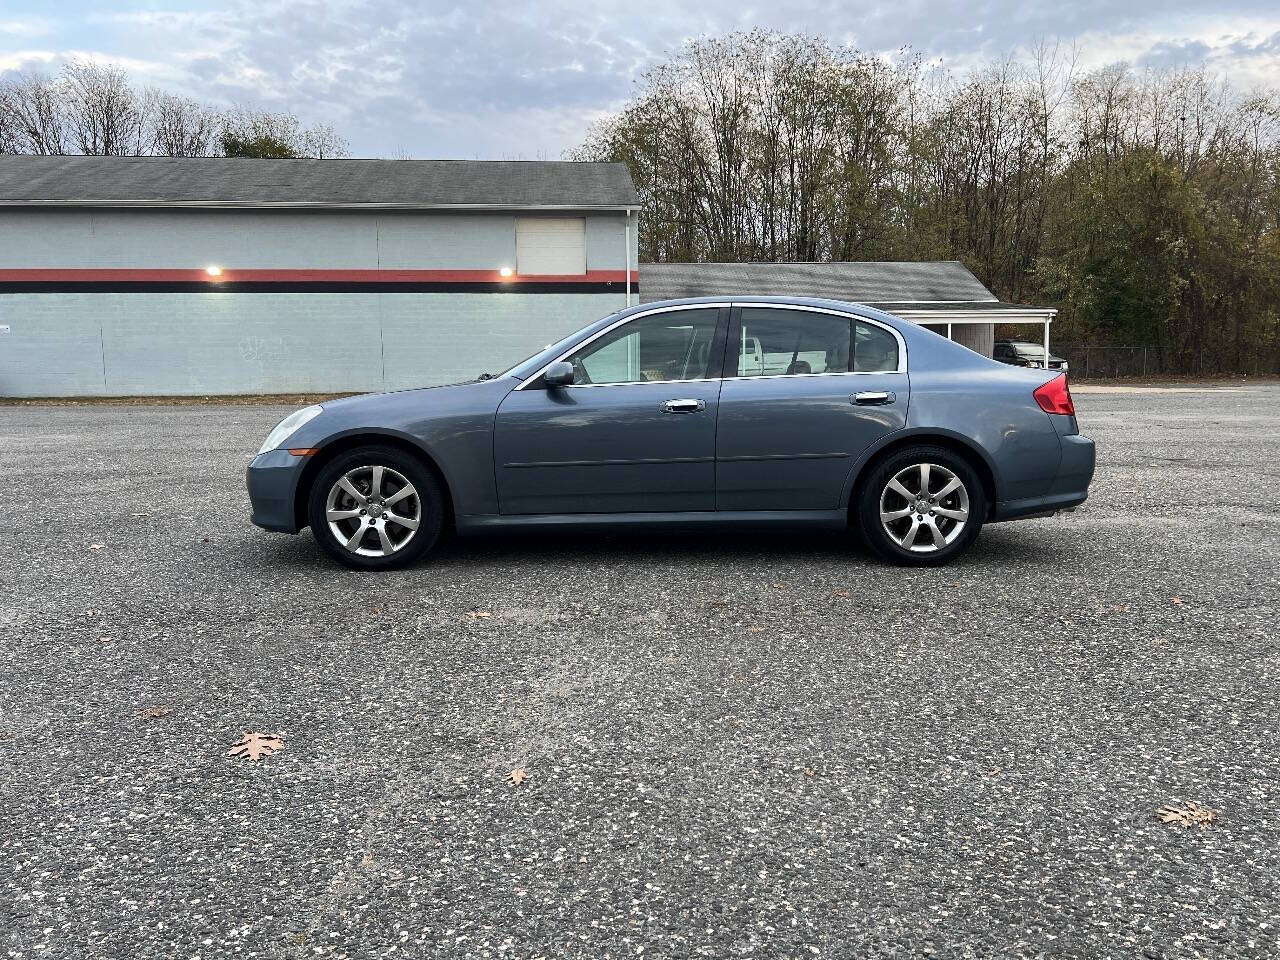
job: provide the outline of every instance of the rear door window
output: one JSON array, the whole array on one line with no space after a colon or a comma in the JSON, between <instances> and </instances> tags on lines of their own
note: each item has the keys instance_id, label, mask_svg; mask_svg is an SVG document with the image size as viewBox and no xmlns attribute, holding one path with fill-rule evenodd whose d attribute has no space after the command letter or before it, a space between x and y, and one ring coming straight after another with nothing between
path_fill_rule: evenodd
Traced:
<instances>
[{"instance_id":1,"label":"rear door window","mask_svg":"<svg viewBox=\"0 0 1280 960\"><path fill-rule=\"evenodd\" d=\"M851 319L846 316L808 311L761 307L742 307L737 334L737 377L748 377L842 373L849 372L851 349Z\"/></svg>"},{"instance_id":2,"label":"rear door window","mask_svg":"<svg viewBox=\"0 0 1280 960\"><path fill-rule=\"evenodd\" d=\"M897 339L890 330L858 319L855 323L854 372L896 372L899 368L899 347Z\"/></svg>"}]
</instances>

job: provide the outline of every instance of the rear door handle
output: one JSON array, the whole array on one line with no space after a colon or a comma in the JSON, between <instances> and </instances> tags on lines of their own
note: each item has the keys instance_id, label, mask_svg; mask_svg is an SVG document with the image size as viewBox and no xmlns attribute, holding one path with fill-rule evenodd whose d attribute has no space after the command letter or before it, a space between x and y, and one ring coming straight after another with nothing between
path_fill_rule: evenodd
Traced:
<instances>
[{"instance_id":1,"label":"rear door handle","mask_svg":"<svg viewBox=\"0 0 1280 960\"><path fill-rule=\"evenodd\" d=\"M853 404L860 405L882 405L894 403L896 399L896 394L892 392L882 391L864 391L852 395L850 399Z\"/></svg>"},{"instance_id":2,"label":"rear door handle","mask_svg":"<svg viewBox=\"0 0 1280 960\"><path fill-rule=\"evenodd\" d=\"M692 413L701 411L705 409L705 401L701 399L672 399L665 402L661 405L662 411L666 413Z\"/></svg>"}]
</instances>

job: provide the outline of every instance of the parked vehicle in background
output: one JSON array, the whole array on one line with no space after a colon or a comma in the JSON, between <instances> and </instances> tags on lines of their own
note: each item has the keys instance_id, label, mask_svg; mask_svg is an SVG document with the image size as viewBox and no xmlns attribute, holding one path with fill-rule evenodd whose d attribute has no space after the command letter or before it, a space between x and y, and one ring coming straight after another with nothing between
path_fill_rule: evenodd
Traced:
<instances>
[{"instance_id":1,"label":"parked vehicle in background","mask_svg":"<svg viewBox=\"0 0 1280 960\"><path fill-rule=\"evenodd\" d=\"M294 412L273 430L247 470L254 524L292 534L309 525L320 546L344 565L372 569L403 566L426 554L447 524L462 535L525 530L548 536L561 529L713 529L753 527L854 530L883 558L905 565L945 564L970 547L983 524L1051 513L1084 502L1094 469L1094 444L1079 432L1065 375L1001 365L920 326L869 308L836 301L777 297L694 299L645 304L604 318L497 376L462 384L340 399Z\"/></svg>"},{"instance_id":2,"label":"parked vehicle in background","mask_svg":"<svg viewBox=\"0 0 1280 960\"><path fill-rule=\"evenodd\" d=\"M1042 344L1027 342L1026 341L996 341L992 358L1000 362L1021 367L1045 368L1045 350ZM1049 357L1048 368L1067 371L1069 366L1066 360L1051 353Z\"/></svg>"}]
</instances>

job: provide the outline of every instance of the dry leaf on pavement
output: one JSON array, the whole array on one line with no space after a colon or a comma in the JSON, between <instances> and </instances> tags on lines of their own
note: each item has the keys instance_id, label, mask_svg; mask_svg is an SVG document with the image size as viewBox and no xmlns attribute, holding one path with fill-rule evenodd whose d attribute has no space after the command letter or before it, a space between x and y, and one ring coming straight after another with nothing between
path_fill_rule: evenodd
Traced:
<instances>
[{"instance_id":1,"label":"dry leaf on pavement","mask_svg":"<svg viewBox=\"0 0 1280 960\"><path fill-rule=\"evenodd\" d=\"M276 735L254 731L245 733L242 739L231 747L227 752L229 756L240 758L247 758L255 762L284 748L284 741Z\"/></svg>"},{"instance_id":2,"label":"dry leaf on pavement","mask_svg":"<svg viewBox=\"0 0 1280 960\"><path fill-rule=\"evenodd\" d=\"M169 707L154 706L141 709L137 711L137 716L142 719L157 719L168 715L171 711Z\"/></svg>"},{"instance_id":3,"label":"dry leaf on pavement","mask_svg":"<svg viewBox=\"0 0 1280 960\"><path fill-rule=\"evenodd\" d=\"M89 545L89 549L95 551L103 549L105 545L100 543L94 543Z\"/></svg>"},{"instance_id":4,"label":"dry leaf on pavement","mask_svg":"<svg viewBox=\"0 0 1280 960\"><path fill-rule=\"evenodd\" d=\"M1176 825L1188 828L1196 826L1203 830L1218 817L1215 811L1194 801L1188 801L1179 805L1172 803L1158 809L1155 813L1162 823Z\"/></svg>"},{"instance_id":5,"label":"dry leaf on pavement","mask_svg":"<svg viewBox=\"0 0 1280 960\"><path fill-rule=\"evenodd\" d=\"M524 768L516 768L507 775L507 780L513 785L518 786L527 780L528 776Z\"/></svg>"},{"instance_id":6,"label":"dry leaf on pavement","mask_svg":"<svg viewBox=\"0 0 1280 960\"><path fill-rule=\"evenodd\" d=\"M1180 597L1176 596L1171 598L1170 602L1175 605L1182 605L1186 602Z\"/></svg>"},{"instance_id":7,"label":"dry leaf on pavement","mask_svg":"<svg viewBox=\"0 0 1280 960\"><path fill-rule=\"evenodd\" d=\"M486 619L492 616L491 612L487 610L473 610L467 612L467 616L477 619Z\"/></svg>"},{"instance_id":8,"label":"dry leaf on pavement","mask_svg":"<svg viewBox=\"0 0 1280 960\"><path fill-rule=\"evenodd\" d=\"M850 592L847 590L837 589L833 591L833 596L839 597L846 598L850 596Z\"/></svg>"},{"instance_id":9,"label":"dry leaf on pavement","mask_svg":"<svg viewBox=\"0 0 1280 960\"><path fill-rule=\"evenodd\" d=\"M778 590L784 590L788 589L787 584L783 582L775 582L771 584L771 588Z\"/></svg>"}]
</instances>

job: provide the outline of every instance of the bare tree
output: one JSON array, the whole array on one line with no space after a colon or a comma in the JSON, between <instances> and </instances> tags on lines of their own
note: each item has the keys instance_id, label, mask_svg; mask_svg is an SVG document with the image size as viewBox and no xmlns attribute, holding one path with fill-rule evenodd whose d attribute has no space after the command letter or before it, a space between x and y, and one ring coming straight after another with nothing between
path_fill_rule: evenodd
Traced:
<instances>
[{"instance_id":1,"label":"bare tree","mask_svg":"<svg viewBox=\"0 0 1280 960\"><path fill-rule=\"evenodd\" d=\"M133 87L126 72L115 64L101 65L87 61L73 60L64 67L61 79L62 101L71 138L80 153L91 155L140 155L146 147L144 131L147 124L147 105L144 99Z\"/></svg>"},{"instance_id":2,"label":"bare tree","mask_svg":"<svg viewBox=\"0 0 1280 960\"><path fill-rule=\"evenodd\" d=\"M319 124L302 131L298 144L300 156L317 159L345 158L350 156L349 145L329 124Z\"/></svg>"},{"instance_id":3,"label":"bare tree","mask_svg":"<svg viewBox=\"0 0 1280 960\"><path fill-rule=\"evenodd\" d=\"M156 90L151 90L147 92L150 105L150 141L155 153L163 156L182 157L194 157L211 156L215 138L221 124L221 118L215 113L193 100Z\"/></svg>"},{"instance_id":4,"label":"bare tree","mask_svg":"<svg viewBox=\"0 0 1280 960\"><path fill-rule=\"evenodd\" d=\"M25 74L8 81L0 82L0 123L5 129L15 152L42 155L53 155L65 153L65 127L61 91L57 82L41 74Z\"/></svg>"}]
</instances>

